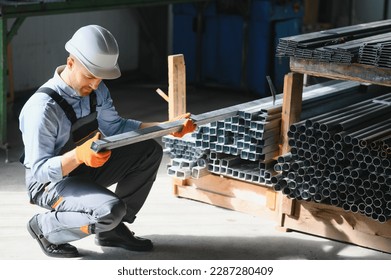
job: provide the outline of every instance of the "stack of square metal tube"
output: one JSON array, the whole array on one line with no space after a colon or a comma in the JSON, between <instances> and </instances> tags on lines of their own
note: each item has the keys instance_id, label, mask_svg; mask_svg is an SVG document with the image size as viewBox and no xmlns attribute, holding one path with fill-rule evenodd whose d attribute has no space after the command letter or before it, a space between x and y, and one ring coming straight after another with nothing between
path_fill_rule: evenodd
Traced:
<instances>
[{"instance_id":1,"label":"stack of square metal tube","mask_svg":"<svg viewBox=\"0 0 391 280\"><path fill-rule=\"evenodd\" d=\"M200 175L200 172L193 172L194 167L201 167L206 168L210 173L221 174L255 183L270 184L271 174L275 162L274 158L278 156L281 114L281 106L268 110L261 107L246 111L239 111L237 116L198 127L197 133L193 133L191 138L183 139L177 139L171 136L167 136L163 137L164 146L169 149L170 155L173 158L171 166L168 167L168 174L180 178L186 178L192 176L196 178ZM184 164L189 167L189 173L182 170Z\"/></svg>"}]
</instances>

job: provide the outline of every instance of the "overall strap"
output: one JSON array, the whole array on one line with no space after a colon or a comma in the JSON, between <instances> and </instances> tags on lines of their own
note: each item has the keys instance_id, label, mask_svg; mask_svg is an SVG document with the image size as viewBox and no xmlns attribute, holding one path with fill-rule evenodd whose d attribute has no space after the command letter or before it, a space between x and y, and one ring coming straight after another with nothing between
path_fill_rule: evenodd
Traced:
<instances>
[{"instance_id":1,"label":"overall strap","mask_svg":"<svg viewBox=\"0 0 391 280\"><path fill-rule=\"evenodd\" d=\"M71 105L53 89L46 87L42 87L37 90L37 92L42 92L48 94L63 110L67 117L71 122L73 125L77 120L77 118L75 113ZM90 94L90 113L94 113L96 110L97 100L95 91Z\"/></svg>"},{"instance_id":2,"label":"overall strap","mask_svg":"<svg viewBox=\"0 0 391 280\"><path fill-rule=\"evenodd\" d=\"M42 87L38 89L37 92L42 92L48 94L63 110L67 117L71 122L73 125L77 120L77 118L75 113L71 105L62 97L54 90L50 88L46 87Z\"/></svg>"},{"instance_id":3,"label":"overall strap","mask_svg":"<svg viewBox=\"0 0 391 280\"><path fill-rule=\"evenodd\" d=\"M94 113L96 110L97 103L97 99L95 91L94 91L89 95L90 99L90 113Z\"/></svg>"}]
</instances>

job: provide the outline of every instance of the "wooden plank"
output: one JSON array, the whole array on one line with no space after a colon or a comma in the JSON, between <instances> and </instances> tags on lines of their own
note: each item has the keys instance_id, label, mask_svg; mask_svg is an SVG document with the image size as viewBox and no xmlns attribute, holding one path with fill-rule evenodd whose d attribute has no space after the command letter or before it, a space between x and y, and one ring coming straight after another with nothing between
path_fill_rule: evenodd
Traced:
<instances>
[{"instance_id":1,"label":"wooden plank","mask_svg":"<svg viewBox=\"0 0 391 280\"><path fill-rule=\"evenodd\" d=\"M277 198L278 194L273 189L269 188L266 191L266 207L270 209L271 210L275 211L277 208Z\"/></svg>"},{"instance_id":2,"label":"wooden plank","mask_svg":"<svg viewBox=\"0 0 391 280\"><path fill-rule=\"evenodd\" d=\"M282 215L283 214L290 215L294 215L295 207L295 200L287 198L286 196L282 195L281 203L281 207L280 207Z\"/></svg>"},{"instance_id":3,"label":"wooden plank","mask_svg":"<svg viewBox=\"0 0 391 280\"><path fill-rule=\"evenodd\" d=\"M233 197L225 196L224 195L200 189L190 186L176 186L177 190L178 197L181 197L207 203L212 205L229 209L257 216L264 218L275 219L276 213L261 205L252 201L249 201Z\"/></svg>"},{"instance_id":4,"label":"wooden plank","mask_svg":"<svg viewBox=\"0 0 391 280\"><path fill-rule=\"evenodd\" d=\"M281 123L280 146L280 155L284 154L290 151L288 140L288 133L290 125L300 120L300 116L302 107L303 77L303 74L295 73L288 73L284 78L284 89L282 111ZM294 201L290 201L290 203L284 203L284 198L281 196L278 209L279 213L279 224L281 227L284 222L285 217L286 213L290 214L293 213L294 205Z\"/></svg>"},{"instance_id":5,"label":"wooden plank","mask_svg":"<svg viewBox=\"0 0 391 280\"><path fill-rule=\"evenodd\" d=\"M283 100L281 122L281 136L280 140L281 146L280 153L283 154L289 152L290 148L288 142L288 138L287 134L289 130L290 125L300 120L300 116L302 107L303 78L303 75L298 73L288 73L284 79L284 87Z\"/></svg>"},{"instance_id":6,"label":"wooden plank","mask_svg":"<svg viewBox=\"0 0 391 280\"><path fill-rule=\"evenodd\" d=\"M300 201L295 203L295 214L292 216L286 214L283 226L288 229L316 235L330 239L346 242L365 247L391 253L391 220L382 224L363 215L344 211L338 207L317 203Z\"/></svg>"},{"instance_id":7,"label":"wooden plank","mask_svg":"<svg viewBox=\"0 0 391 280\"><path fill-rule=\"evenodd\" d=\"M167 102L169 102L169 97L159 88L155 91Z\"/></svg>"},{"instance_id":8,"label":"wooden plank","mask_svg":"<svg viewBox=\"0 0 391 280\"><path fill-rule=\"evenodd\" d=\"M290 68L293 72L334 79L343 80L351 80L360 82L371 83L388 86L391 86L391 69L387 68L374 67L374 66L352 63L354 64L344 64L321 62L313 60L308 60L291 57L290 60Z\"/></svg>"},{"instance_id":9,"label":"wooden plank","mask_svg":"<svg viewBox=\"0 0 391 280\"><path fill-rule=\"evenodd\" d=\"M173 119L175 117L186 113L186 76L184 56L181 54L176 55L170 55L168 58L168 65L169 91L168 95L169 101L169 119Z\"/></svg>"},{"instance_id":10,"label":"wooden plank","mask_svg":"<svg viewBox=\"0 0 391 280\"><path fill-rule=\"evenodd\" d=\"M295 211L295 204L296 200L290 199L280 193L280 195L276 198L278 198L277 202L278 208L277 207L278 213L278 218L277 229L280 231L291 231L285 227L284 228L285 218L288 215L294 215Z\"/></svg>"},{"instance_id":11,"label":"wooden plank","mask_svg":"<svg viewBox=\"0 0 391 280\"><path fill-rule=\"evenodd\" d=\"M273 210L276 208L276 205L272 195L267 196L268 191L276 193L270 187L258 185L253 184L231 178L228 178L211 174L209 174L198 179L187 179L184 186L191 186L196 188L202 190L218 194L229 197L237 198L251 202L253 202ZM268 202L268 198L271 198L272 200Z\"/></svg>"},{"instance_id":12,"label":"wooden plank","mask_svg":"<svg viewBox=\"0 0 391 280\"><path fill-rule=\"evenodd\" d=\"M187 179L182 181L174 180L173 184L175 196L191 199L221 207L275 220L278 220L278 207L277 200L278 194L272 189L266 186L256 185L242 181L212 174L209 174L198 179Z\"/></svg>"}]
</instances>

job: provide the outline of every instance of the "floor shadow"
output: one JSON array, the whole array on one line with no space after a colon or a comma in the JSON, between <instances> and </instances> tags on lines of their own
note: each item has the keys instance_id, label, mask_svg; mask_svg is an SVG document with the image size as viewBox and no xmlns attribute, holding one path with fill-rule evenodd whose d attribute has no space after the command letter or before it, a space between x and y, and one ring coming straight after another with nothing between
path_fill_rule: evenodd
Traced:
<instances>
[{"instance_id":1,"label":"floor shadow","mask_svg":"<svg viewBox=\"0 0 391 280\"><path fill-rule=\"evenodd\" d=\"M378 252L374 256L368 255L362 256L355 254L349 255L340 253L346 248L347 244L328 240L320 241L305 240L295 238L265 237L250 237L252 238L242 237L183 236L179 235L166 236L164 235L152 235L146 237L153 240L155 246L153 250L149 252L132 252L119 248L101 247L101 252L93 251L81 248L78 249L82 255L81 259L90 260L195 260L287 260L291 259L300 260L342 260L346 259L353 260L374 260L379 259ZM391 255L384 253L384 259L391 259Z\"/></svg>"}]
</instances>

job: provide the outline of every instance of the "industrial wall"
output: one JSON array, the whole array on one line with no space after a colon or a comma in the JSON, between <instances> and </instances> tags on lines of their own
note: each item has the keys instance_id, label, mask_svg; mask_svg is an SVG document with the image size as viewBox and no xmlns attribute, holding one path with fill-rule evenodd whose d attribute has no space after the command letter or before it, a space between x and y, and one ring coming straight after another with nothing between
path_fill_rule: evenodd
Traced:
<instances>
[{"instance_id":1,"label":"industrial wall","mask_svg":"<svg viewBox=\"0 0 391 280\"><path fill-rule=\"evenodd\" d=\"M138 66L138 56L139 52L138 33L139 32L138 23L132 9L120 9L104 11L42 16L26 18L12 42L12 53L13 73L15 92L32 89L38 87L53 75L54 70L58 65L65 64L67 53L64 47L67 40L69 40L75 31L82 26L90 24L98 24L110 30L117 39L120 51L119 64L122 71L136 70ZM11 26L12 21L10 20L7 26Z\"/></svg>"},{"instance_id":2,"label":"industrial wall","mask_svg":"<svg viewBox=\"0 0 391 280\"><path fill-rule=\"evenodd\" d=\"M344 26L373 21L382 20L384 15L385 1L389 1L387 0L319 0L320 9L318 18L322 22L329 22L336 26ZM385 14L390 16L391 7L388 8ZM306 0L309 1L314 1L312 0Z\"/></svg>"},{"instance_id":3,"label":"industrial wall","mask_svg":"<svg viewBox=\"0 0 391 280\"><path fill-rule=\"evenodd\" d=\"M51 76L56 66L64 63L67 54L64 48L65 43L79 27L89 24L99 24L109 29L118 40L120 51L119 64L123 72L137 70L149 74L155 80L166 76L166 57L169 53L171 41L170 33L173 27L166 28L170 23L170 13L166 13L167 7L162 6L153 10L147 8L143 10L134 8L103 11L32 17L27 18L12 41L12 57L14 88L16 92L37 88ZM328 20L332 20L337 25L349 25L349 16L352 24L381 20L383 16L384 0L358 0L352 1L352 13L348 15L348 1L334 0L326 0L333 11L322 10L318 15L327 14ZM391 15L391 9L389 5L387 15ZM11 19L8 25L12 23Z\"/></svg>"}]
</instances>

